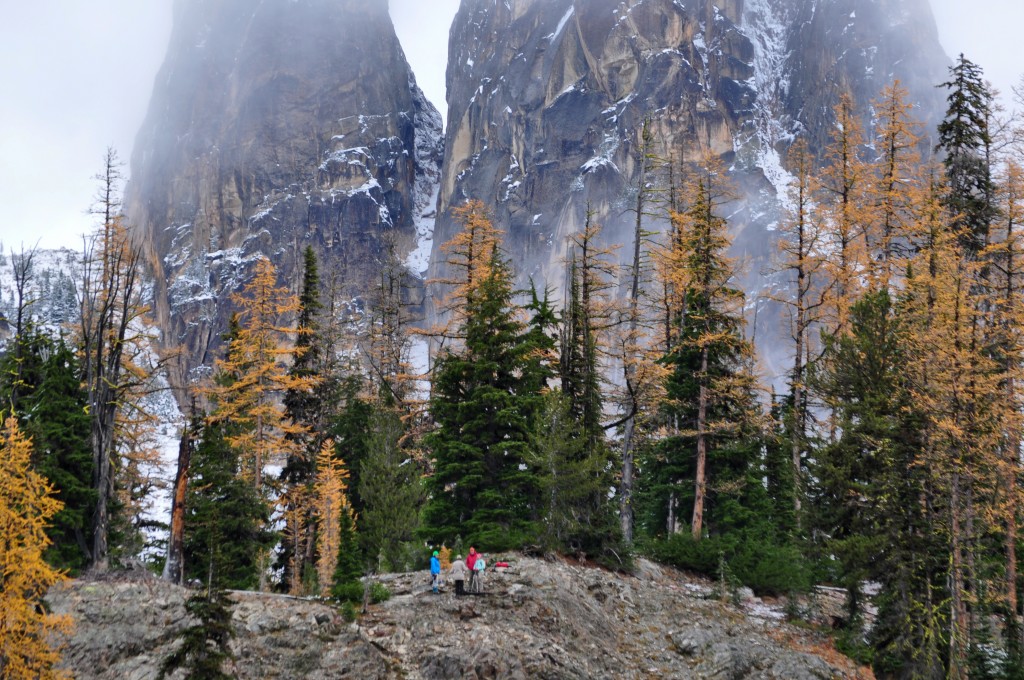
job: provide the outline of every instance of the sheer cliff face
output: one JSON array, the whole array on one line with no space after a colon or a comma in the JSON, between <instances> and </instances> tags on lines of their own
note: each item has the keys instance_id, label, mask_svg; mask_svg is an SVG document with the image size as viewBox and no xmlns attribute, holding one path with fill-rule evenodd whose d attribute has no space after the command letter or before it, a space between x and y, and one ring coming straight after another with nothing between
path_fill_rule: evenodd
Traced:
<instances>
[{"instance_id":1,"label":"sheer cliff face","mask_svg":"<svg viewBox=\"0 0 1024 680\"><path fill-rule=\"evenodd\" d=\"M282 281L299 285L303 248L312 244L321 255L321 277L338 277L345 293L364 292L388 239L396 242L400 256L416 247L416 219L426 208L439 169L441 118L418 90L395 34L383 0L176 0L170 50L157 79L147 119L137 137L125 207L142 240L155 276L155 310L168 347L184 346L188 368L211 362L230 311L229 295L249 277L254 259L263 253L277 265Z\"/></svg>"},{"instance_id":2,"label":"sheer cliff face","mask_svg":"<svg viewBox=\"0 0 1024 680\"><path fill-rule=\"evenodd\" d=\"M780 194L788 180L781 161L791 139L802 130L819 149L833 124L832 109L841 90L848 89L867 113L867 103L895 78L901 79L926 120L935 121L942 107L941 93L933 86L944 78L946 62L926 0L464 0L451 30L448 76L449 119L435 245L445 242L455 230L449 210L472 197L494 206L496 222L508 230L508 250L522 276L555 285L561 280L566 237L580 228L589 205L610 242L631 245L633 216L627 212L638 178L638 146L643 120L650 119L655 155L690 159L707 147L724 158L744 196L731 217L736 253L752 257L744 284L749 291L762 284L757 275L772 252L771 229L779 214Z\"/></svg>"}]
</instances>

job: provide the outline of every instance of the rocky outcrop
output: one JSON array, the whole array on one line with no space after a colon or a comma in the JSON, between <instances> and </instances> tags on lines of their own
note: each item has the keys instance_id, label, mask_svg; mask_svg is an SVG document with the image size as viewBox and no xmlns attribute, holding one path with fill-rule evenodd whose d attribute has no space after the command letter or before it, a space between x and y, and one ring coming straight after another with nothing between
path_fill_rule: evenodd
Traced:
<instances>
[{"instance_id":1,"label":"rocky outcrop","mask_svg":"<svg viewBox=\"0 0 1024 680\"><path fill-rule=\"evenodd\" d=\"M336 280L339 294L351 297L364 292L390 240L402 256L416 248L416 219L428 211L439 167L441 118L417 87L390 21L386 2L358 0L176 0L170 49L156 82L147 118L136 140L125 209L145 249L154 280L154 308L166 348L184 348L185 363L175 382L181 385L188 368L212 362L232 307L229 295L248 278L254 258L266 254L277 266L282 282L298 286L303 249L310 244L321 254L321 277Z\"/></svg>"},{"instance_id":2,"label":"rocky outcrop","mask_svg":"<svg viewBox=\"0 0 1024 680\"><path fill-rule=\"evenodd\" d=\"M344 622L335 608L323 603L257 593L233 593L234 659L229 670L239 678L397 678L441 680L448 678L664 678L818 680L858 677L858 669L813 632L783 623L781 612L749 595L736 605L721 602L712 585L641 560L635 575L627 576L569 563L512 556L508 572L488 574L484 594L463 598L431 594L427 572L386 576L383 580L394 595L351 625ZM77 625L64 650L64 665L80 679L152 678L162 659L173 649L187 621L183 603L189 592L151 578L130 580L78 581L52 591L48 599L55 612L72 614Z\"/></svg>"},{"instance_id":3,"label":"rocky outcrop","mask_svg":"<svg viewBox=\"0 0 1024 680\"><path fill-rule=\"evenodd\" d=\"M664 158L689 159L708 148L725 159L743 199L729 209L736 253L748 261L743 285L751 293L766 284L759 277L774 249L771 229L778 220L788 177L782 165L786 149L798 132L807 136L813 148L820 149L833 122L832 108L840 92L848 89L867 115L869 102L895 77L904 81L924 120L934 123L942 109L942 93L933 86L944 78L946 62L926 0L507 0L463 0L451 31L448 74L448 129L435 244L444 243L455 231L450 209L473 197L493 207L496 222L507 231L506 247L520 275L560 287L567 236L581 229L588 209L604 228L607 241L623 245L621 258L632 254L632 206L638 183L641 128L646 119L654 136L652 152ZM443 274L436 251L432 271ZM647 179L664 187L667 178Z\"/></svg>"}]
</instances>

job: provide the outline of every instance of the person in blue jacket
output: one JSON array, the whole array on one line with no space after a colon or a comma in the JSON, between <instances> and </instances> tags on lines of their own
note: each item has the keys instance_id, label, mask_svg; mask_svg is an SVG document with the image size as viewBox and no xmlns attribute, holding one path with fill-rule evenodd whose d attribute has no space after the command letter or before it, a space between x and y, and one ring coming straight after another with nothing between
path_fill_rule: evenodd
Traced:
<instances>
[{"instance_id":1,"label":"person in blue jacket","mask_svg":"<svg viewBox=\"0 0 1024 680\"><path fill-rule=\"evenodd\" d=\"M430 567L432 592L436 594L439 592L440 570L441 572L440 566L439 553L434 550L431 560Z\"/></svg>"}]
</instances>

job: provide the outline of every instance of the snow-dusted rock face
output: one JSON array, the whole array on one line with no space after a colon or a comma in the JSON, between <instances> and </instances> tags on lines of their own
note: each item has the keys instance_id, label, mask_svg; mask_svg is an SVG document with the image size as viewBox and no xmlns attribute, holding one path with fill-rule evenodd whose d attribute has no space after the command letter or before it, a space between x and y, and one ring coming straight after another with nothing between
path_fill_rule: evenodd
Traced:
<instances>
[{"instance_id":1,"label":"snow-dusted rock face","mask_svg":"<svg viewBox=\"0 0 1024 680\"><path fill-rule=\"evenodd\" d=\"M447 82L449 114L435 244L443 243L455 232L450 210L470 197L492 206L497 223L508 232L507 248L523 281L529 276L560 291L567 236L581 229L589 205L609 242L623 244L619 257L630 258L634 216L627 210L635 203L641 126L646 118L654 135L653 153L664 158L692 158L705 147L724 157L743 199L730 209L736 254L748 259L743 285L750 292L769 284L759 277L774 249L771 230L778 221L789 175L783 169L784 152L798 131L806 131L813 148L820 150L833 124L833 107L841 91L848 88L866 117L869 103L894 77L902 80L925 121L936 122L942 110L942 93L933 86L944 78L946 62L926 0L463 0L451 31ZM435 249L432 273L441 274L440 259Z\"/></svg>"},{"instance_id":2,"label":"snow-dusted rock face","mask_svg":"<svg viewBox=\"0 0 1024 680\"><path fill-rule=\"evenodd\" d=\"M229 294L246 282L256 256L267 255L277 267L282 281L299 288L304 247L312 244L321 257L321 278L337 280L342 295L364 293L388 240L394 238L400 256L416 252L418 222L434 193L440 159L441 117L416 86L390 20L386 2L358 0L176 0L170 49L155 84L147 120L136 138L125 210L143 240L155 281L154 308L168 348L183 347L185 360L177 379L181 385L189 369L213 362L231 310Z\"/></svg>"}]
</instances>

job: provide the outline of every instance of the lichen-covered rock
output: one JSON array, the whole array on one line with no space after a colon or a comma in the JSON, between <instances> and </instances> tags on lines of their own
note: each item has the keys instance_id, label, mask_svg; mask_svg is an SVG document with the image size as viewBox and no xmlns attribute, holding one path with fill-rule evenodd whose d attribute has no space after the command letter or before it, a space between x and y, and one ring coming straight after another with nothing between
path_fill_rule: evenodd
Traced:
<instances>
[{"instance_id":1,"label":"lichen-covered rock","mask_svg":"<svg viewBox=\"0 0 1024 680\"><path fill-rule=\"evenodd\" d=\"M711 587L640 559L635 577L561 561L546 561L509 554L512 567L507 572L489 574L485 593L457 599L449 590L434 596L425 571L380 578L394 595L352 624L345 624L333 607L320 602L259 593L233 593L234 657L229 670L239 678L389 678L426 679L465 678L580 679L702 678L816 680L856 677L857 668L832 650L827 660L812 652L826 642L809 632L710 598ZM188 623L183 604L190 592L153 579L75 581L50 593L49 603L56 612L72 614L77 625L65 648L64 663L79 679L152 678Z\"/></svg>"}]
</instances>

